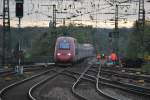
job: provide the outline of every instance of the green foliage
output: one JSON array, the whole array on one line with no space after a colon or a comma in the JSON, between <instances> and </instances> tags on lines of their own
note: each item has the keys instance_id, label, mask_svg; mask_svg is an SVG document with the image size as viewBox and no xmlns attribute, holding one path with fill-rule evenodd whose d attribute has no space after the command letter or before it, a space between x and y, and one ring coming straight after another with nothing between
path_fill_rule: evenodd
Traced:
<instances>
[{"instance_id":1,"label":"green foliage","mask_svg":"<svg viewBox=\"0 0 150 100\"><path fill-rule=\"evenodd\" d=\"M127 57L130 58L134 58L132 59L136 58L140 48L138 47L140 47L139 44L140 44L137 38L139 38L137 36L137 32L133 32L130 36L130 38L127 50Z\"/></svg>"},{"instance_id":2,"label":"green foliage","mask_svg":"<svg viewBox=\"0 0 150 100\"><path fill-rule=\"evenodd\" d=\"M33 46L31 52L32 55L35 56L48 55L50 55L50 52L49 52L51 44L50 41L50 34L47 32L46 32L42 34L37 37L36 38L34 41Z\"/></svg>"},{"instance_id":3,"label":"green foliage","mask_svg":"<svg viewBox=\"0 0 150 100\"><path fill-rule=\"evenodd\" d=\"M148 52L150 55L150 22L146 22L145 30L144 35L144 40L145 52Z\"/></svg>"},{"instance_id":4,"label":"green foliage","mask_svg":"<svg viewBox=\"0 0 150 100\"><path fill-rule=\"evenodd\" d=\"M28 53L25 53L24 56L25 59L30 59L31 57L32 56Z\"/></svg>"},{"instance_id":5,"label":"green foliage","mask_svg":"<svg viewBox=\"0 0 150 100\"><path fill-rule=\"evenodd\" d=\"M136 28L136 23L134 26L134 30L135 29L129 37L130 39L129 40L127 52L127 56L130 58L135 58L143 56L142 55L141 48L142 50L141 45L142 45L141 42L141 33L140 35ZM145 55L150 54L150 22L146 22L145 24L144 35L143 39L144 43L144 53Z\"/></svg>"},{"instance_id":6,"label":"green foliage","mask_svg":"<svg viewBox=\"0 0 150 100\"><path fill-rule=\"evenodd\" d=\"M150 63L148 63L142 66L142 72L149 74L150 74Z\"/></svg>"},{"instance_id":7,"label":"green foliage","mask_svg":"<svg viewBox=\"0 0 150 100\"><path fill-rule=\"evenodd\" d=\"M75 37L78 41L80 43L86 43L84 42L92 43L92 40L90 35L92 30L92 28L86 27L77 27L70 25L72 26L66 27L57 27L55 30L51 29L47 30L47 31L36 36L35 36L32 49L30 53L31 53L32 56L45 56L49 55L53 56L55 43L57 37L62 36L70 36Z\"/></svg>"},{"instance_id":8,"label":"green foliage","mask_svg":"<svg viewBox=\"0 0 150 100\"><path fill-rule=\"evenodd\" d=\"M70 24L69 26L65 26L58 27L56 29L52 29L52 28L40 28L40 27L33 27L33 28L22 28L19 34L17 29L13 29L13 47L15 47L15 45L20 37L22 41L23 40L24 42L21 45L23 50L24 49L28 55L29 54L31 58L36 56L53 56L53 53L54 53L55 40L56 41L56 38L60 36L70 36L76 38L79 43L90 43L93 44L96 47L96 50L101 53L109 54L109 51L110 51L110 45L108 40L108 33L112 31L112 29L100 29L100 28L98 28L97 29L90 26L75 26L73 24ZM129 39L130 36L131 35L129 32L131 32L131 29L126 29L124 28L119 30L120 31L119 45L120 47L119 48L121 54L122 52L126 52L126 48L130 47L129 51L132 51L130 55L134 53L134 48L137 48L135 47L133 48L133 44L134 46L137 46L137 45L135 45L136 41L132 41L132 39L135 40L133 35L133 38ZM132 46L129 46L127 44L130 39L131 41L129 44L131 43L132 44Z\"/></svg>"}]
</instances>

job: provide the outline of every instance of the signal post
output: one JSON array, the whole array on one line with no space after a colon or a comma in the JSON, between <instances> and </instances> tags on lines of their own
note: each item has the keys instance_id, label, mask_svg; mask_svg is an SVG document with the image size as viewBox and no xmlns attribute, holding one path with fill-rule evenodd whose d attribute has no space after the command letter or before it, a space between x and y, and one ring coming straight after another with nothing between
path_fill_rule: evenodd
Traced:
<instances>
[{"instance_id":1,"label":"signal post","mask_svg":"<svg viewBox=\"0 0 150 100\"><path fill-rule=\"evenodd\" d=\"M24 8L23 10L24 6L23 8L24 0L15 0L16 2L16 16L19 20L18 29L18 33L21 34L20 32L21 24L21 19L23 16L23 12ZM18 55L18 59L17 57L18 61L18 65L16 67L16 72L21 75L23 74L23 66L21 66L21 60L22 56L21 58L22 55L20 54L21 50L21 42L20 44L21 39L21 37L18 41L19 46ZM20 34L20 36L21 36L21 35Z\"/></svg>"}]
</instances>

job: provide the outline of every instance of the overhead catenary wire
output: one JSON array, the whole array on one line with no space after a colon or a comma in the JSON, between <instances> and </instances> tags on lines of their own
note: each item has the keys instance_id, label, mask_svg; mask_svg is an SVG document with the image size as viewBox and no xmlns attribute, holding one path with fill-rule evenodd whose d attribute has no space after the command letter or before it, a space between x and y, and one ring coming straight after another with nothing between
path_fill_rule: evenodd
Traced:
<instances>
[{"instance_id":1,"label":"overhead catenary wire","mask_svg":"<svg viewBox=\"0 0 150 100\"><path fill-rule=\"evenodd\" d=\"M111 10L116 3L121 4L134 4L131 6L134 6L134 11L133 8L127 8L125 13L122 12L122 16L120 17L125 17L126 19L130 19L130 16L136 16L137 12L138 4L137 1L139 0L115 0L117 2L113 2L114 0L91 0L93 1L87 0L76 0L78 1L70 0L48 0L44 1L40 0L33 1L35 0L26 0L25 3L24 16L25 16L23 20L29 19L34 21L37 20L44 20L48 19L50 20L52 15L51 8L44 8L39 5L44 4L56 4L57 8L58 11L57 16L62 16L62 20L64 18L70 20L74 19L72 20L80 19L82 15L82 19L84 20L88 19L90 15L94 18L96 18L96 16L99 18L101 18L100 15L104 15L107 16L108 14L110 15L113 16L113 12L111 15L111 13L107 13L108 9ZM10 15L11 20L13 20L13 17L15 21L15 19L14 15L15 11L16 10L11 10L10 13L14 13ZM105 17L103 17L104 19L102 20L107 20L111 18L109 17L110 18ZM16 1L14 0L10 2L14 3ZM147 20L149 17L150 16L146 16ZM146 14L149 14L149 12L146 12ZM4 1L2 0L0 0L0 2ZM133 12L130 11L133 10ZM63 12L65 11L66 13ZM0 9L1 11L1 7ZM134 12L135 10L135 14ZM121 15L120 13L119 15ZM2 3L0 4L1 5ZM29 7L26 7L27 6ZM79 13L80 12L82 13Z\"/></svg>"}]
</instances>

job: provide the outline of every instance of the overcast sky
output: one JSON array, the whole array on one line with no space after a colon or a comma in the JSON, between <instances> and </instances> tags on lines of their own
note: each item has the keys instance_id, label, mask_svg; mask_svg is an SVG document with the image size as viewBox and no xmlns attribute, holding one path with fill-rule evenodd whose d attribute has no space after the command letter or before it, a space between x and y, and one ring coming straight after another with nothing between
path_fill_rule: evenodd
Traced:
<instances>
[{"instance_id":1,"label":"overcast sky","mask_svg":"<svg viewBox=\"0 0 150 100\"><path fill-rule=\"evenodd\" d=\"M77 2L74 2L74 0L24 0L24 16L22 19L22 26L48 26L50 21L51 19L52 21L52 6L42 6L45 5L51 5L56 4L56 5L58 12L63 12L61 13L57 13L57 22L58 26L62 21L61 18L73 18L70 20L66 20L66 23L76 23L81 24L79 23L86 24L87 24L100 27L113 27L114 25L115 24L111 21L108 20L114 19L115 6L110 5L109 3L112 3L113 5L113 0L77 0ZM119 6L119 16L120 20L122 20L120 24L121 27L131 27L133 21L137 20L138 16L138 2L132 2L137 0L129 0L131 2L120 4L123 5L129 5L127 6ZM18 20L15 16L15 0L10 0L10 12L11 22L11 26L17 26ZM147 14L146 15L146 19L150 20L150 6L149 8L150 3L145 3L145 9ZM2 1L4 0L0 0L0 15L2 12ZM122 2L127 0L115 0ZM79 16L74 18L70 16ZM2 22L0 23L1 25L2 23ZM75 20L80 20L78 21ZM127 15L128 13L128 17Z\"/></svg>"}]
</instances>

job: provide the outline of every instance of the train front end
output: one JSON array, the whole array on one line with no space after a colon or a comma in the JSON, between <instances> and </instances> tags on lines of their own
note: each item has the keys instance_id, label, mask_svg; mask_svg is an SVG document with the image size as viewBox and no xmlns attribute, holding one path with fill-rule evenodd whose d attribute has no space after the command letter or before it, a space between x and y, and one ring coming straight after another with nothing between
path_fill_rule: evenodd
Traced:
<instances>
[{"instance_id":1,"label":"train front end","mask_svg":"<svg viewBox=\"0 0 150 100\"><path fill-rule=\"evenodd\" d=\"M74 56L74 45L71 39L70 38L62 37L60 38L58 38L56 43L55 50L55 56L54 54L55 58L55 63L61 65L65 65L72 64Z\"/></svg>"}]
</instances>

